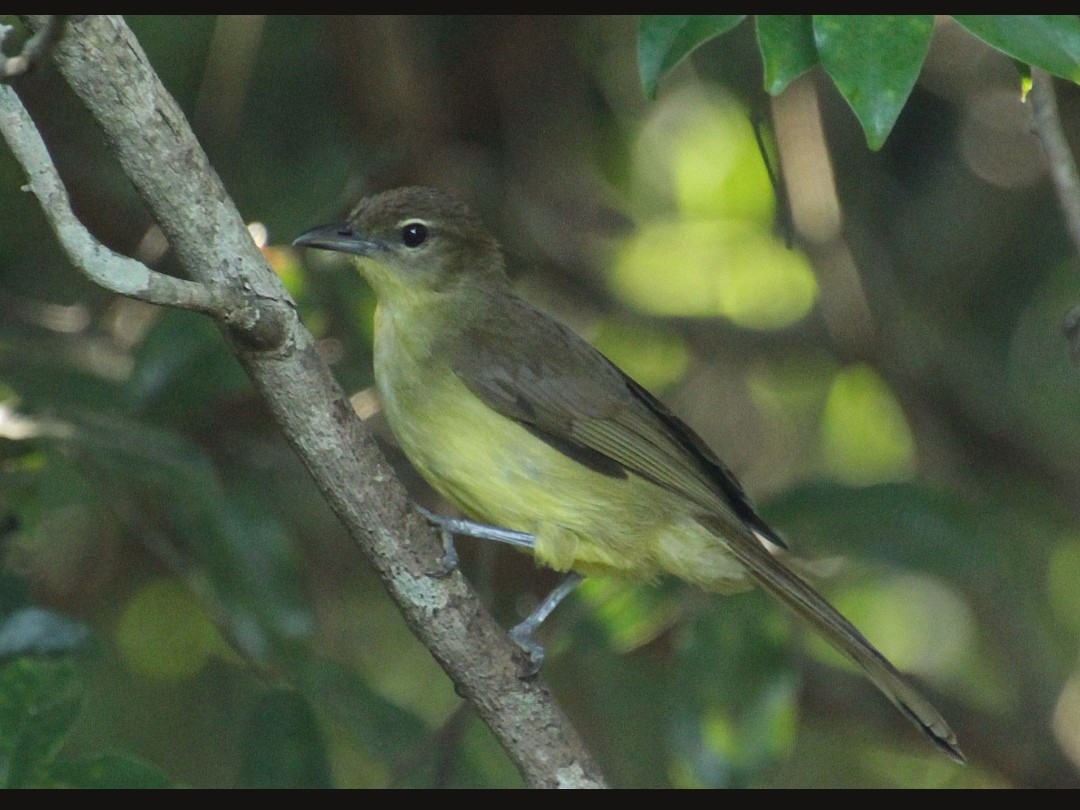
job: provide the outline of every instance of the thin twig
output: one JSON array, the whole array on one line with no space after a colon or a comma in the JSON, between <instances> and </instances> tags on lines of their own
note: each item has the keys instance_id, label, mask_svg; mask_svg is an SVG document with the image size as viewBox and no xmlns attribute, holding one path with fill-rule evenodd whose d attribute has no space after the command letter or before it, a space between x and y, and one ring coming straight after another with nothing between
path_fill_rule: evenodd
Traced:
<instances>
[{"instance_id":1,"label":"thin twig","mask_svg":"<svg viewBox=\"0 0 1080 810\"><path fill-rule=\"evenodd\" d=\"M1066 225L1078 255L1080 255L1080 173L1068 143L1060 117L1051 75L1037 68L1032 68L1032 88L1029 94L1033 111L1035 131L1042 142L1049 160L1052 180L1066 219Z\"/></svg>"},{"instance_id":2,"label":"thin twig","mask_svg":"<svg viewBox=\"0 0 1080 810\"><path fill-rule=\"evenodd\" d=\"M68 195L39 132L13 89L0 85L0 132L30 180L25 189L33 191L69 260L93 282L112 292L155 304L199 311L229 320L233 319L233 312L245 303L228 289L176 278L152 271L141 262L114 252L97 241L74 215Z\"/></svg>"},{"instance_id":3,"label":"thin twig","mask_svg":"<svg viewBox=\"0 0 1080 810\"><path fill-rule=\"evenodd\" d=\"M1080 173L1066 137L1061 121L1053 85L1053 76L1035 67L1031 69L1032 87L1029 96L1032 105L1034 128L1043 145L1049 161L1051 178L1065 219L1066 227L1078 256L1080 256ZM1080 360L1080 306L1071 309L1064 319L1063 328L1070 343L1075 360Z\"/></svg>"},{"instance_id":4,"label":"thin twig","mask_svg":"<svg viewBox=\"0 0 1080 810\"><path fill-rule=\"evenodd\" d=\"M62 35L68 15L53 15L41 29L26 41L21 52L15 56L7 57L0 54L0 83L7 83L31 71L47 57ZM0 26L0 45L13 29L9 26Z\"/></svg>"}]
</instances>

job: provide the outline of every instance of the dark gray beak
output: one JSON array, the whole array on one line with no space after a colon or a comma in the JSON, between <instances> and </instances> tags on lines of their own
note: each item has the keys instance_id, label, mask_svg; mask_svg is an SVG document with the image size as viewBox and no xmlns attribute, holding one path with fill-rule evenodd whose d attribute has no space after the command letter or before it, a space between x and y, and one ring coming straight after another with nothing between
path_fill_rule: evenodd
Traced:
<instances>
[{"instance_id":1,"label":"dark gray beak","mask_svg":"<svg viewBox=\"0 0 1080 810\"><path fill-rule=\"evenodd\" d=\"M320 226L310 229L295 239L293 245L341 252L361 256L368 256L380 251L384 248L380 243L359 237L347 223Z\"/></svg>"}]
</instances>

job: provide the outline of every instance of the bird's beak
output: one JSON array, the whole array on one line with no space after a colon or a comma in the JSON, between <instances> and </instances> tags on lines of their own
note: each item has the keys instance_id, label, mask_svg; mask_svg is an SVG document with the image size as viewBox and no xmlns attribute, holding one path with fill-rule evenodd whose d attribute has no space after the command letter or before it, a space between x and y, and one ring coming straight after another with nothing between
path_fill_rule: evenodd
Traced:
<instances>
[{"instance_id":1,"label":"bird's beak","mask_svg":"<svg viewBox=\"0 0 1080 810\"><path fill-rule=\"evenodd\" d=\"M361 256L369 256L384 249L381 243L363 238L357 235L347 223L318 226L309 230L294 240L293 245L341 252Z\"/></svg>"}]
</instances>

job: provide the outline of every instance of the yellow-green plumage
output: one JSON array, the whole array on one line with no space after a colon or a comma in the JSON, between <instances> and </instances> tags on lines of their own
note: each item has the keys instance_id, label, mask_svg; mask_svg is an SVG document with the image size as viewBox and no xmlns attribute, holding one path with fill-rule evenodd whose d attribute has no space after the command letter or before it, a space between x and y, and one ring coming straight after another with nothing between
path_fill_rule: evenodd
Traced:
<instances>
[{"instance_id":1,"label":"yellow-green plumage","mask_svg":"<svg viewBox=\"0 0 1080 810\"><path fill-rule=\"evenodd\" d=\"M684 499L630 472L625 477L600 474L530 433L521 423L498 413L478 398L454 371L456 357L480 317L494 305L488 301L475 314L471 298L505 294L483 290L432 299L385 292L377 310L375 336L375 374L383 410L406 456L432 485L472 518L536 535L536 558L556 570L651 579L667 572L716 591L749 584L745 569L736 564L715 536L687 515Z\"/></svg>"},{"instance_id":2,"label":"yellow-green plumage","mask_svg":"<svg viewBox=\"0 0 1080 810\"><path fill-rule=\"evenodd\" d=\"M440 192L412 187L362 200L345 224L312 230L296 241L302 244L350 253L376 293L375 376L384 412L407 457L430 483L471 518L535 536L535 558L554 569L650 580L670 574L709 590L727 592L759 584L858 664L891 701L949 755L962 761L955 737L940 714L828 603L772 554L765 541L783 543L754 511L734 476L689 428L576 334L511 293L497 243L465 207Z\"/></svg>"}]
</instances>

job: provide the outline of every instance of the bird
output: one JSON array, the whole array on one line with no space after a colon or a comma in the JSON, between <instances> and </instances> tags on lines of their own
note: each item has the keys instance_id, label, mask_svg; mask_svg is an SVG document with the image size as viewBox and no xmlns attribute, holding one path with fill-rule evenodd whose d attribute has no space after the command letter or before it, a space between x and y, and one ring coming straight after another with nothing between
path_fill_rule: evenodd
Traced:
<instances>
[{"instance_id":1,"label":"bird","mask_svg":"<svg viewBox=\"0 0 1080 810\"><path fill-rule=\"evenodd\" d=\"M295 239L294 245L347 253L375 294L373 357L375 383L384 414L406 457L429 483L467 517L443 518L427 513L445 534L472 534L525 548L542 564L568 576L511 635L538 671L544 650L531 636L540 623L585 576L607 575L650 583L670 575L710 592L725 594L759 586L862 669L871 682L937 747L957 762L965 762L954 733L940 713L845 617L775 553L787 544L760 516L734 474L688 425L577 333L513 292L500 245L468 207L443 191L409 186L363 198L343 222L314 227Z\"/></svg>"}]
</instances>

